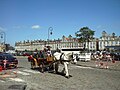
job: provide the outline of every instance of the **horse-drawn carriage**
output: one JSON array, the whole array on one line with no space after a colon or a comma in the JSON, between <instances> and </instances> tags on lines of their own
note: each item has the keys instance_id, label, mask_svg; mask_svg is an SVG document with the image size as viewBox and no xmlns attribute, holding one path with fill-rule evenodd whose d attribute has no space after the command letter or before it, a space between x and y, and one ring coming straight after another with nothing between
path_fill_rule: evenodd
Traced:
<instances>
[{"instance_id":1,"label":"horse-drawn carriage","mask_svg":"<svg viewBox=\"0 0 120 90\"><path fill-rule=\"evenodd\" d=\"M37 69L42 72L43 72L48 69L51 70L53 70L54 57L50 55L51 56L45 55L44 56L37 53L38 54L30 55L28 58L28 60L31 64L31 69Z\"/></svg>"},{"instance_id":2,"label":"horse-drawn carriage","mask_svg":"<svg viewBox=\"0 0 120 90\"><path fill-rule=\"evenodd\" d=\"M68 67L69 62L73 60L73 56L72 58L73 52L56 52L52 55L51 53L51 55L47 55L47 54L43 52L41 53L37 54L39 53L37 53L28 57L28 61L31 62L31 68L33 69L37 68L42 72L44 72L46 70L54 70L54 72L58 73L59 65L59 64L63 64L64 65L63 72L65 72L65 76L68 78L69 78Z\"/></svg>"}]
</instances>

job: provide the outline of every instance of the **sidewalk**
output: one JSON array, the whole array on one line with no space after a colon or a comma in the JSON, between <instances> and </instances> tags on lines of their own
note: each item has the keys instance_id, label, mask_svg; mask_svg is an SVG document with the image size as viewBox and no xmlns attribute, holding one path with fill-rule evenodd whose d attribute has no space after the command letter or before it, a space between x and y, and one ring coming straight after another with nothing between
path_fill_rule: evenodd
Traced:
<instances>
[{"instance_id":1,"label":"sidewalk","mask_svg":"<svg viewBox=\"0 0 120 90\"><path fill-rule=\"evenodd\" d=\"M78 61L76 65L86 67L98 68L102 68L100 67L96 67L96 62L93 60L92 60L88 62ZM120 72L120 61L115 61L115 63L109 61L108 63L108 67L110 67L107 69L114 70L119 70ZM107 61L104 61L103 63L103 67L105 65ZM107 68L103 68L101 69L105 69Z\"/></svg>"}]
</instances>

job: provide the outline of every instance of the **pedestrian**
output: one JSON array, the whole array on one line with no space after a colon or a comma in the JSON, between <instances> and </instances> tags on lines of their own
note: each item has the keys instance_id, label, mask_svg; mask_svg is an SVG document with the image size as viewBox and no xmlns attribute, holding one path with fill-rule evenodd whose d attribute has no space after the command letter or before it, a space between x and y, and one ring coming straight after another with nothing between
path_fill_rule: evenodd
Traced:
<instances>
[{"instance_id":1,"label":"pedestrian","mask_svg":"<svg viewBox=\"0 0 120 90\"><path fill-rule=\"evenodd\" d=\"M3 59L4 66L4 70L8 69L6 67L7 63L6 56L4 60Z\"/></svg>"}]
</instances>

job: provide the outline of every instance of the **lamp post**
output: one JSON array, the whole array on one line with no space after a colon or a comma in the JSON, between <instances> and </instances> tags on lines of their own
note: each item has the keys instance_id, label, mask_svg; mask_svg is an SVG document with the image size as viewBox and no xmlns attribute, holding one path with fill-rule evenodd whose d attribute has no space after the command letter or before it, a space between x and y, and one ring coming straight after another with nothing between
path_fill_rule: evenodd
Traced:
<instances>
[{"instance_id":1,"label":"lamp post","mask_svg":"<svg viewBox=\"0 0 120 90\"><path fill-rule=\"evenodd\" d=\"M6 49L5 45L6 39L6 33L4 31L0 31L0 36L1 34L0 38L3 39L4 39L3 42L3 46L4 48L3 49L4 53Z\"/></svg>"},{"instance_id":2,"label":"lamp post","mask_svg":"<svg viewBox=\"0 0 120 90\"><path fill-rule=\"evenodd\" d=\"M49 40L51 34L52 36L52 32L53 28L51 27L50 27L48 29L48 47L49 45Z\"/></svg>"}]
</instances>

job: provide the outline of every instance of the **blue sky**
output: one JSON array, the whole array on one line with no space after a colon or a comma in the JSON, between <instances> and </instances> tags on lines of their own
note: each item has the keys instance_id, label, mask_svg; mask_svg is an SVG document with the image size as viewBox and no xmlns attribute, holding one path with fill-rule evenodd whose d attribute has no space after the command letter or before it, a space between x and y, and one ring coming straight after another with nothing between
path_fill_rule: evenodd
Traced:
<instances>
[{"instance_id":1,"label":"blue sky","mask_svg":"<svg viewBox=\"0 0 120 90\"><path fill-rule=\"evenodd\" d=\"M114 32L116 35L120 36L120 32L119 34L120 28L120 0L0 0L0 30L4 31L6 34L6 43L8 43L14 46L15 42L26 40L35 40L40 39L47 40L48 36L48 28L51 27L53 28L53 35L50 36L50 39L56 39L60 38L64 35L66 36L70 35L75 36L75 32L79 30L81 28L85 26L89 27L90 29L95 30L95 34L96 38L101 36L101 32L104 31L108 32L110 34Z\"/></svg>"}]
</instances>

